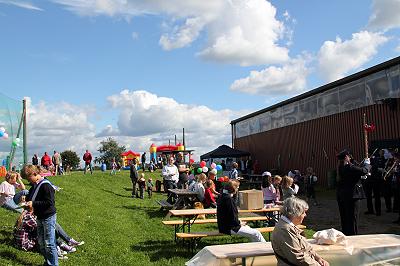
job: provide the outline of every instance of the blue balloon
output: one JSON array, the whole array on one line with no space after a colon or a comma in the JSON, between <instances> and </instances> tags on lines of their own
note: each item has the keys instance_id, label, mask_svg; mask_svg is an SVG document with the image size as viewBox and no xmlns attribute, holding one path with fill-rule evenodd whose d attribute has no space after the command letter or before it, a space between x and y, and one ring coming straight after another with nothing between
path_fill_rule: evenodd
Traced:
<instances>
[{"instance_id":1,"label":"blue balloon","mask_svg":"<svg viewBox=\"0 0 400 266\"><path fill-rule=\"evenodd\" d=\"M2 131L0 131L0 137L3 137L4 136L4 132Z\"/></svg>"},{"instance_id":2,"label":"blue balloon","mask_svg":"<svg viewBox=\"0 0 400 266\"><path fill-rule=\"evenodd\" d=\"M217 171L218 171L222 170L222 166L221 165L217 165L216 167Z\"/></svg>"}]
</instances>

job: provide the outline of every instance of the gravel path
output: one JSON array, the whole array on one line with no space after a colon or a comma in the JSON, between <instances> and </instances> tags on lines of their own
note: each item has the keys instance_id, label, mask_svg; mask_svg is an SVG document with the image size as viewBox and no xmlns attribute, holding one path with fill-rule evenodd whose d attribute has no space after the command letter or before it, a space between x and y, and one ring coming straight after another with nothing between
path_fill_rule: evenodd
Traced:
<instances>
[{"instance_id":1,"label":"gravel path","mask_svg":"<svg viewBox=\"0 0 400 266\"><path fill-rule=\"evenodd\" d=\"M336 200L335 200L333 191L329 191L327 192L319 192L319 203L316 207L310 204L310 208L304 221L304 223L307 227L316 231L325 229L334 228L341 231L339 211ZM359 223L359 234L370 234L389 233L400 234L400 225L392 222L398 219L399 215L398 213L386 213L385 210L383 197L382 199L382 216L370 215L365 215L364 213L367 209L366 204L366 200L362 200Z\"/></svg>"}]
</instances>

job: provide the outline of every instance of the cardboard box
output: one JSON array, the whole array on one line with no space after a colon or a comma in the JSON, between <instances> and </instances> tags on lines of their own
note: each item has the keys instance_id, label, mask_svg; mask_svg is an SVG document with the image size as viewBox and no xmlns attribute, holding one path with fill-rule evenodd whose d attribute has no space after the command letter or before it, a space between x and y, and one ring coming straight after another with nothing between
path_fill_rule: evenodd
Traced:
<instances>
[{"instance_id":1,"label":"cardboard box","mask_svg":"<svg viewBox=\"0 0 400 266\"><path fill-rule=\"evenodd\" d=\"M240 203L239 205L240 209L262 209L264 205L263 202L263 194L261 190L258 190L254 189L252 190L247 190L239 191L239 195Z\"/></svg>"}]
</instances>

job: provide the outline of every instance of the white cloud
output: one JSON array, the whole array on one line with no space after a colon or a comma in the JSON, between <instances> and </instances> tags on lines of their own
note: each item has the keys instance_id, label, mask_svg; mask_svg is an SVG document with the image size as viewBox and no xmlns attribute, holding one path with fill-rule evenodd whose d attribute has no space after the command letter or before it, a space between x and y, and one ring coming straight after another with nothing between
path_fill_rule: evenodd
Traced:
<instances>
[{"instance_id":1,"label":"white cloud","mask_svg":"<svg viewBox=\"0 0 400 266\"><path fill-rule=\"evenodd\" d=\"M41 102L33 106L28 97L27 105L28 115L27 113L28 143L28 149L31 155L34 153L41 155L46 151L50 154L53 150L62 151L69 149L73 150L80 154L87 148L94 151L97 148L99 140L95 138L95 126L89 121L89 117L94 111L93 107L85 106L76 106L65 102L49 104L45 102Z\"/></svg>"},{"instance_id":2,"label":"white cloud","mask_svg":"<svg viewBox=\"0 0 400 266\"><path fill-rule=\"evenodd\" d=\"M211 60L227 63L234 63L244 66L264 64L280 63L289 59L288 54L288 49L279 45L278 41L284 37L285 33L285 29L284 24L275 18L276 10L268 1L260 0L255 0L239 1L230 1L231 4L226 6L219 16L208 25L208 42L207 47L197 54L201 57Z\"/></svg>"},{"instance_id":3,"label":"white cloud","mask_svg":"<svg viewBox=\"0 0 400 266\"><path fill-rule=\"evenodd\" d=\"M287 37L287 33L284 24L276 19L276 9L270 2L263 0L222 0L206 1L188 0L184 1L178 0L167 1L163 0L146 1L138 0L51 0L63 5L68 9L80 15L87 16L95 16L102 15L127 18L142 15L159 15L168 20L173 25L160 36L159 43L163 49L168 50L176 49L188 46L194 41L198 39L202 31L206 31L207 41L206 46L197 53L201 58L218 62L238 64L245 66L262 64L281 63L289 59L287 48L278 43Z\"/></svg>"},{"instance_id":4,"label":"white cloud","mask_svg":"<svg viewBox=\"0 0 400 266\"><path fill-rule=\"evenodd\" d=\"M170 50L184 47L188 45L198 38L200 32L203 28L205 23L203 22L201 18L198 17L194 18L188 18L183 25L179 26L175 26L171 33L167 33L162 35L158 43L162 46L162 48L166 50Z\"/></svg>"},{"instance_id":5,"label":"white cloud","mask_svg":"<svg viewBox=\"0 0 400 266\"><path fill-rule=\"evenodd\" d=\"M394 28L400 28L400 18L399 14L400 8L400 0L373 0L372 9L372 13L369 19L369 27L374 30L388 30Z\"/></svg>"},{"instance_id":6,"label":"white cloud","mask_svg":"<svg viewBox=\"0 0 400 266\"><path fill-rule=\"evenodd\" d=\"M4 4L13 5L21 8L33 10L39 11L43 11L44 10L34 5L28 1L14 0L0 0L0 4Z\"/></svg>"},{"instance_id":7,"label":"white cloud","mask_svg":"<svg viewBox=\"0 0 400 266\"><path fill-rule=\"evenodd\" d=\"M161 97L146 91L135 91L123 90L118 94L109 96L108 100L112 108L120 109L120 114L118 120L118 129L108 128L109 132L119 132L120 136L128 136L136 138L140 138L147 137L149 141L145 144L140 144L139 147L149 147L154 141L156 145L168 144L168 140L174 142L174 135L177 135L179 140L182 140L181 133L183 128L185 128L185 141L188 147L196 150L195 154L200 155L222 144L231 144L230 120L244 113L235 113L230 110L213 110L205 106L199 105L189 105L176 102L173 98Z\"/></svg>"},{"instance_id":8,"label":"white cloud","mask_svg":"<svg viewBox=\"0 0 400 266\"><path fill-rule=\"evenodd\" d=\"M299 93L306 89L306 79L308 72L306 65L306 60L301 58L294 59L281 67L271 66L259 71L251 71L248 77L237 80L234 81L230 88L233 91L237 91L252 94L256 94L273 96L280 95L291 95Z\"/></svg>"},{"instance_id":9,"label":"white cloud","mask_svg":"<svg viewBox=\"0 0 400 266\"><path fill-rule=\"evenodd\" d=\"M343 41L338 36L335 41L325 41L319 51L318 57L320 74L329 82L343 77L350 71L357 69L370 60L377 52L377 48L389 39L381 33L375 33L366 31L362 31L357 33L352 34L352 39Z\"/></svg>"}]
</instances>

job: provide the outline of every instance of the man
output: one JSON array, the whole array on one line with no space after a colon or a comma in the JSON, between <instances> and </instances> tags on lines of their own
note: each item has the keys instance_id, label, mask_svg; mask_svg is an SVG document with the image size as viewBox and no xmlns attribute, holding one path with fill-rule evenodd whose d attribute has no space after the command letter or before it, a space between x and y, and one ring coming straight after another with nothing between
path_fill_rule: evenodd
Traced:
<instances>
[{"instance_id":1,"label":"man","mask_svg":"<svg viewBox=\"0 0 400 266\"><path fill-rule=\"evenodd\" d=\"M135 158L131 161L130 170L130 176L132 184L132 198L134 198L136 194L136 185L138 180L137 165L137 159Z\"/></svg>"},{"instance_id":2,"label":"man","mask_svg":"<svg viewBox=\"0 0 400 266\"><path fill-rule=\"evenodd\" d=\"M85 175L88 167L89 167L91 174L93 173L91 162L92 160L92 156L91 154L87 149L84 155L83 154L83 159L85 163L84 173Z\"/></svg>"},{"instance_id":3,"label":"man","mask_svg":"<svg viewBox=\"0 0 400 266\"><path fill-rule=\"evenodd\" d=\"M163 167L162 172L163 179L164 185L164 191L168 193L168 200L171 204L173 200L170 196L172 195L171 194L168 189L173 189L177 188L177 184L179 180L179 174L178 169L174 164L174 159L171 155L168 160L168 164Z\"/></svg>"},{"instance_id":4,"label":"man","mask_svg":"<svg viewBox=\"0 0 400 266\"><path fill-rule=\"evenodd\" d=\"M50 167L52 163L52 161L50 157L47 153L48 152L45 152L41 159L41 167L42 165L45 169L49 170Z\"/></svg>"},{"instance_id":5,"label":"man","mask_svg":"<svg viewBox=\"0 0 400 266\"><path fill-rule=\"evenodd\" d=\"M60 173L60 167L61 159L61 155L55 151L54 152L52 159L52 162L55 168L55 175L61 174Z\"/></svg>"},{"instance_id":6,"label":"man","mask_svg":"<svg viewBox=\"0 0 400 266\"><path fill-rule=\"evenodd\" d=\"M145 167L146 157L146 152L144 152L141 157L141 164L143 172L145 171Z\"/></svg>"},{"instance_id":7,"label":"man","mask_svg":"<svg viewBox=\"0 0 400 266\"><path fill-rule=\"evenodd\" d=\"M32 157L32 165L38 165L39 163L38 159L37 154L33 154L35 155Z\"/></svg>"},{"instance_id":8,"label":"man","mask_svg":"<svg viewBox=\"0 0 400 266\"><path fill-rule=\"evenodd\" d=\"M381 190L383 183L383 177L382 175L385 167L386 161L384 154L384 150L379 150L379 156L375 157L371 159L371 175L363 183L367 200L367 210L365 214L375 214L380 217L381 213ZM372 199L374 196L375 202L375 213L374 210L373 203Z\"/></svg>"}]
</instances>

